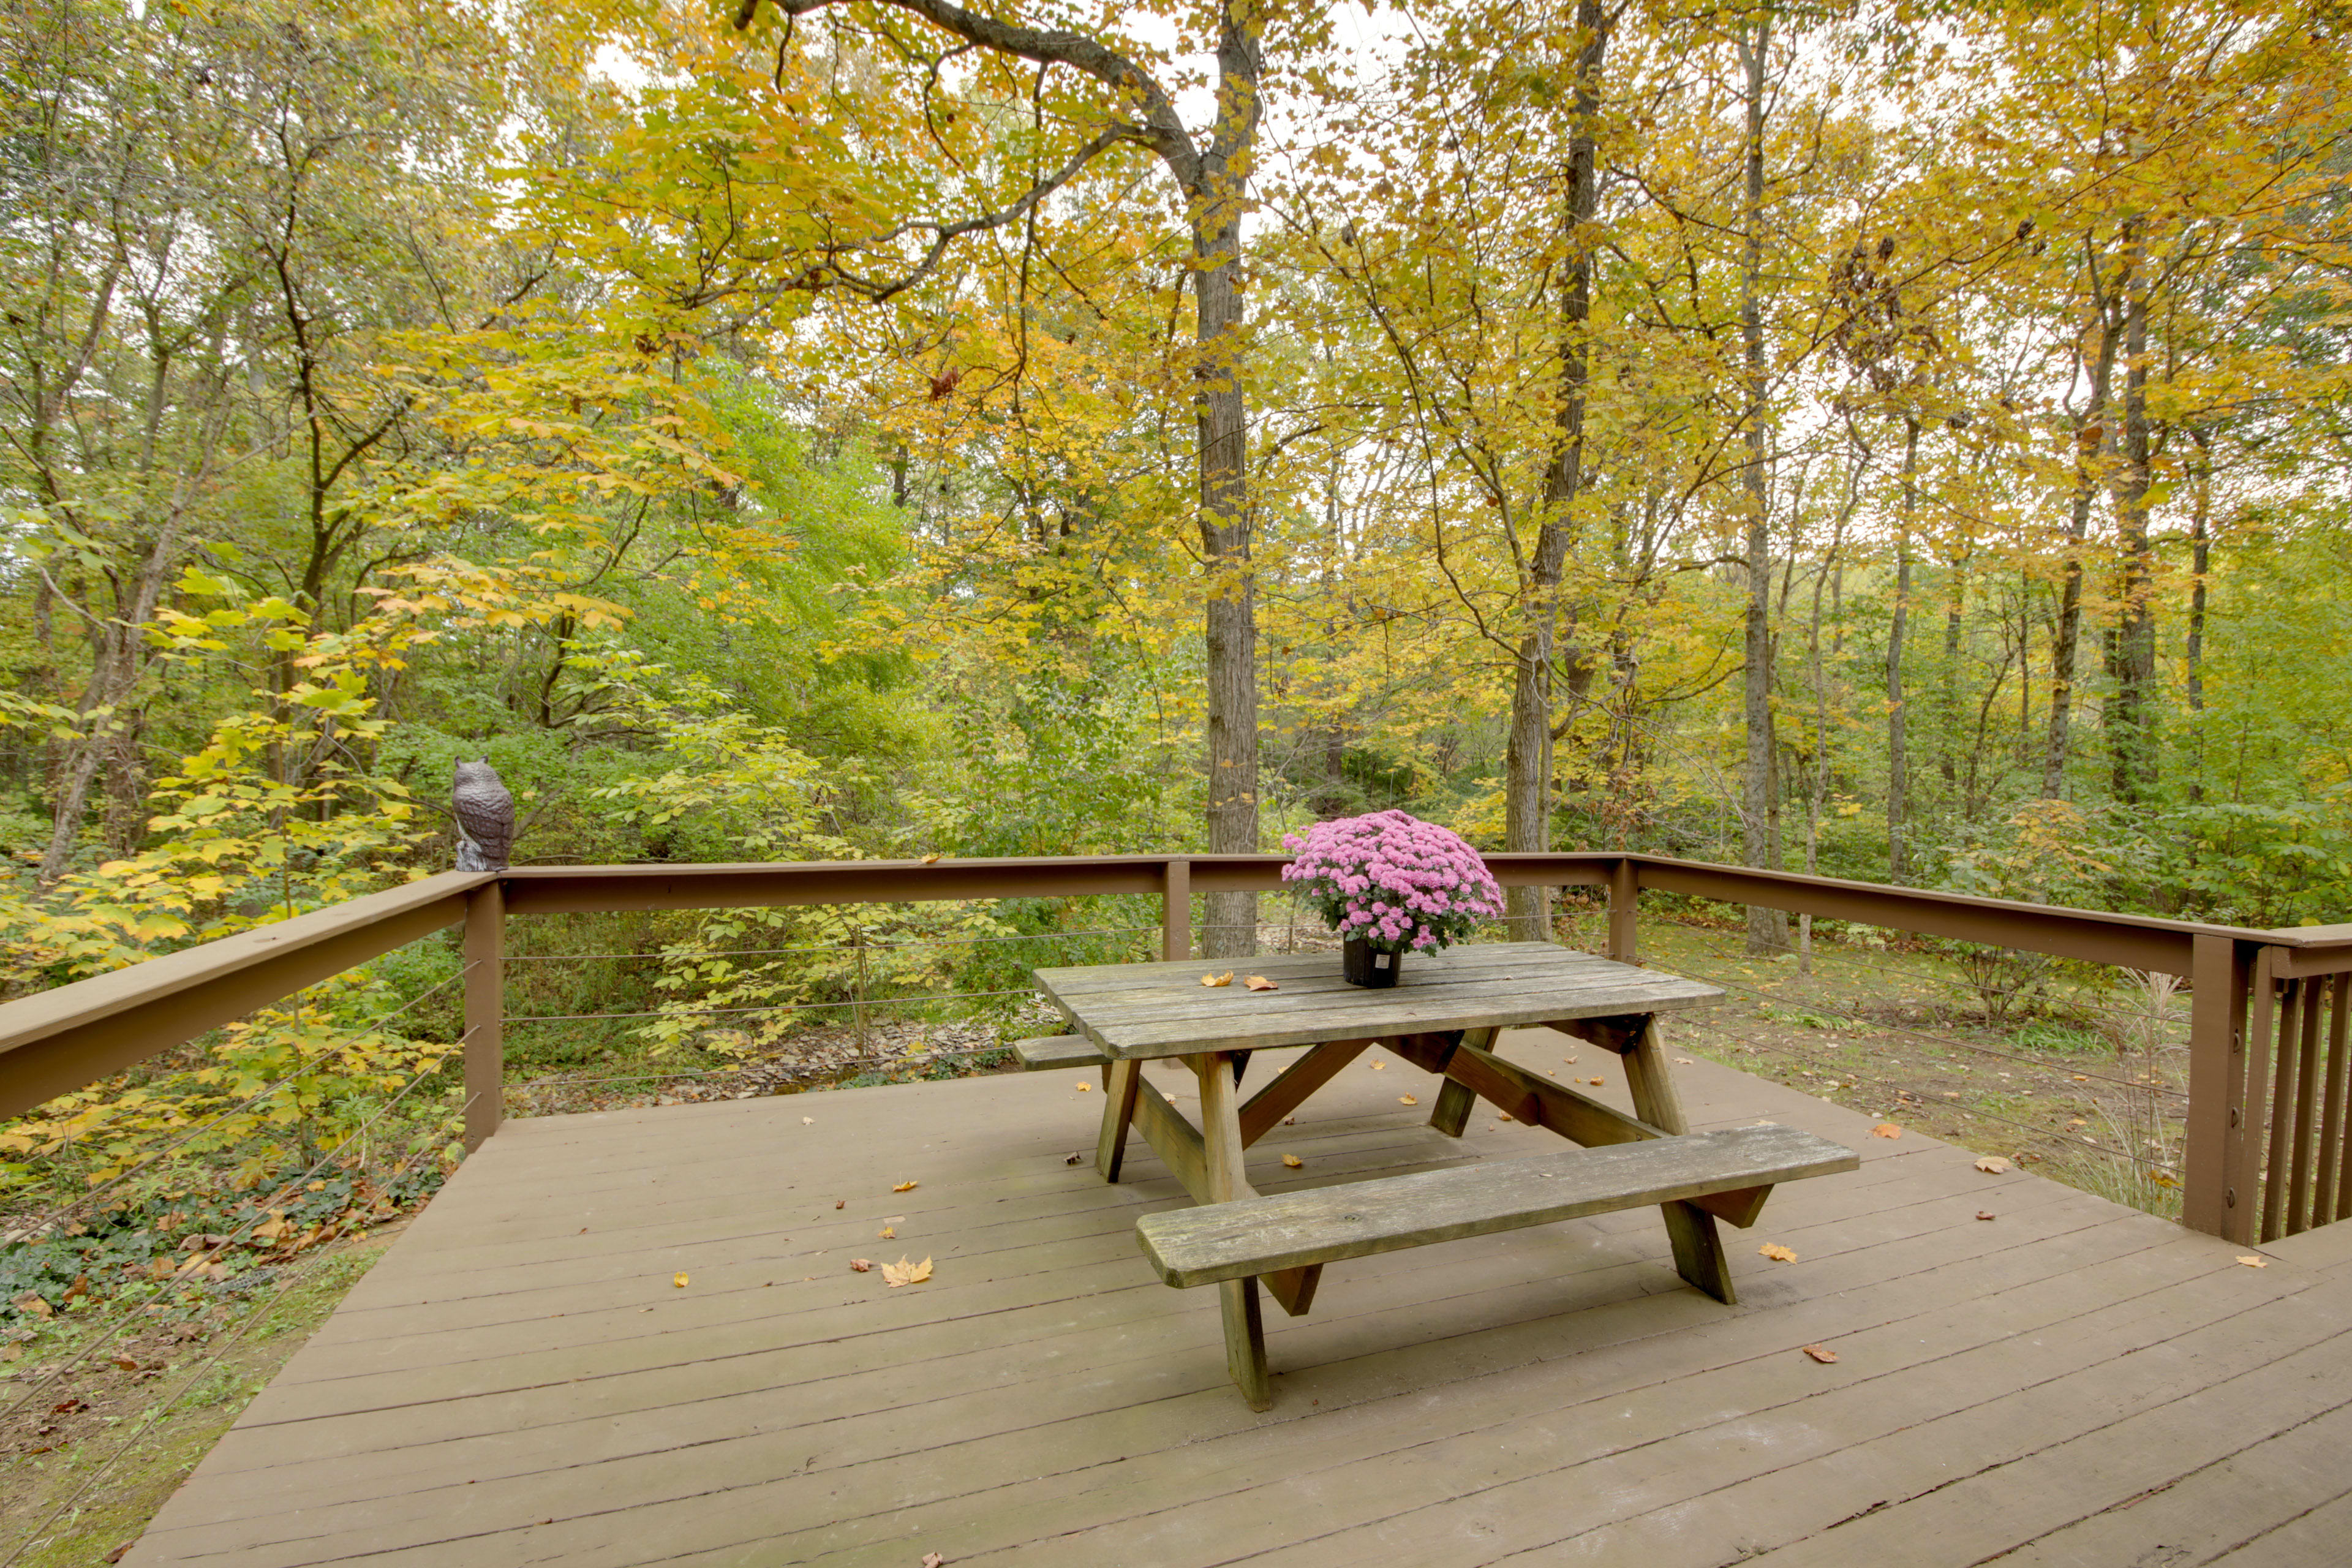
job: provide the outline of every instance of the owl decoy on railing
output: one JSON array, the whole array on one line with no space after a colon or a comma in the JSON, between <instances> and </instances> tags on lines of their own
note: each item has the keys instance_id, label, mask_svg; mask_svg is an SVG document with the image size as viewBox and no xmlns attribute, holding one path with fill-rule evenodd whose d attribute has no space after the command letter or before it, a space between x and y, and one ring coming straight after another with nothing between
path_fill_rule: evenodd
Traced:
<instances>
[{"instance_id":1,"label":"owl decoy on railing","mask_svg":"<svg viewBox=\"0 0 2352 1568\"><path fill-rule=\"evenodd\" d=\"M515 824L515 799L486 759L456 762L453 803L460 838L456 867L460 871L496 871L507 868Z\"/></svg>"}]
</instances>

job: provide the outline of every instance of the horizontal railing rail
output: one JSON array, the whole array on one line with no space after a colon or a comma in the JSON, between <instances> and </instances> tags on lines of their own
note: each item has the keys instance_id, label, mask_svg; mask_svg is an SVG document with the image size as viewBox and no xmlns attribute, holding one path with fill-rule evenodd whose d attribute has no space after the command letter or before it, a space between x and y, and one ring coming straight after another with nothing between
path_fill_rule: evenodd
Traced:
<instances>
[{"instance_id":1,"label":"horizontal railing rail","mask_svg":"<svg viewBox=\"0 0 2352 1568\"><path fill-rule=\"evenodd\" d=\"M471 1149L494 1132L502 1116L506 919L517 915L1129 895L1160 897L1163 956L1190 956L1193 893L1279 890L1284 856L1135 855L1030 858L514 868L499 873L447 873L0 1005L0 1116L12 1116L114 1074L319 981L449 926L464 924L466 1143ZM2346 1038L2352 1017L2352 925L2267 931L2037 904L1643 855L1599 852L1489 855L1487 864L1505 885L1604 889L1610 957L1639 962L1639 895L1648 889L2185 977L2192 994L2184 1223L2247 1243L2352 1215L2352 1059Z\"/></svg>"}]
</instances>

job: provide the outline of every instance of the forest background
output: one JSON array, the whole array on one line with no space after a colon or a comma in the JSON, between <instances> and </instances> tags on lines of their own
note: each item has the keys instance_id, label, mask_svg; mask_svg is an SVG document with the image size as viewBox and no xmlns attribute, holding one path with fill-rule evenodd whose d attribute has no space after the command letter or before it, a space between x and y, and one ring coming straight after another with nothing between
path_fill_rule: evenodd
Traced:
<instances>
[{"instance_id":1,"label":"forest background","mask_svg":"<svg viewBox=\"0 0 2352 1568\"><path fill-rule=\"evenodd\" d=\"M2265 926L2352 917L2352 736L2347 16L2337 5L1489 4L961 7L943 0L568 1L510 11L436 2L8 0L0 61L0 817L15 856L0 910L11 994L78 978L446 867L452 763L487 756L520 796L520 863L1263 850L1311 819L1396 805L1496 848L1617 847ZM428 942L205 1043L171 1077L100 1085L6 1133L16 1182L116 1183L166 1135L237 1154L242 1188L327 1158L446 1054L456 955ZM547 1011L835 995L841 959L731 963L730 945L879 942L898 980L980 981L912 944L1082 924L1056 906L686 915L642 938L665 962L546 982ZM1205 910L1205 948L1248 952L1255 915L1239 896ZM1518 935L1554 929L1534 892L1515 895ZM1751 949L1786 942L1779 915L1753 913ZM589 921L545 942L597 949Z\"/></svg>"}]
</instances>

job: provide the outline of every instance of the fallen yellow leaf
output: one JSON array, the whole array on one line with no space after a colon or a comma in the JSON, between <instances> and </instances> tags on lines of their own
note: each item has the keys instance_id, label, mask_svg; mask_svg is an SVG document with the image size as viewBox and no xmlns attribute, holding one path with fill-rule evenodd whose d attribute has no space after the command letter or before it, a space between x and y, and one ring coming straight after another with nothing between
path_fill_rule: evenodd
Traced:
<instances>
[{"instance_id":1,"label":"fallen yellow leaf","mask_svg":"<svg viewBox=\"0 0 2352 1568\"><path fill-rule=\"evenodd\" d=\"M1226 972L1221 975L1213 974L1203 974L1201 978L1201 984L1207 987L1222 987L1230 985L1232 979L1232 972Z\"/></svg>"},{"instance_id":2,"label":"fallen yellow leaf","mask_svg":"<svg viewBox=\"0 0 2352 1568\"><path fill-rule=\"evenodd\" d=\"M1990 1173L2002 1173L2011 1169L2011 1163L2004 1157L1994 1155L1987 1155L1979 1158L1974 1163L1976 1170Z\"/></svg>"},{"instance_id":3,"label":"fallen yellow leaf","mask_svg":"<svg viewBox=\"0 0 2352 1568\"><path fill-rule=\"evenodd\" d=\"M895 1193L903 1193L916 1189L919 1185L919 1181L910 1180L894 1185L891 1190Z\"/></svg>"},{"instance_id":4,"label":"fallen yellow leaf","mask_svg":"<svg viewBox=\"0 0 2352 1568\"><path fill-rule=\"evenodd\" d=\"M1497 1114L1501 1121L1507 1122L1514 1121L1513 1116L1507 1112L1498 1111Z\"/></svg>"},{"instance_id":5,"label":"fallen yellow leaf","mask_svg":"<svg viewBox=\"0 0 2352 1568\"><path fill-rule=\"evenodd\" d=\"M1418 1105L1417 1097L1410 1094L1399 1096L1399 1103L1407 1106Z\"/></svg>"},{"instance_id":6,"label":"fallen yellow leaf","mask_svg":"<svg viewBox=\"0 0 2352 1568\"><path fill-rule=\"evenodd\" d=\"M1385 1062L1379 1060L1375 1060L1369 1065L1372 1070L1384 1070Z\"/></svg>"},{"instance_id":7,"label":"fallen yellow leaf","mask_svg":"<svg viewBox=\"0 0 2352 1568\"><path fill-rule=\"evenodd\" d=\"M887 1226L878 1233L881 1239L894 1239L896 1235L894 1226Z\"/></svg>"},{"instance_id":8,"label":"fallen yellow leaf","mask_svg":"<svg viewBox=\"0 0 2352 1568\"><path fill-rule=\"evenodd\" d=\"M1591 1078L1588 1080L1591 1085L1594 1087L1602 1087L1604 1081L1601 1077L1596 1076Z\"/></svg>"},{"instance_id":9,"label":"fallen yellow leaf","mask_svg":"<svg viewBox=\"0 0 2352 1568\"><path fill-rule=\"evenodd\" d=\"M1286 1167L1295 1169L1303 1168L1303 1162L1299 1157L1293 1155L1284 1155L1281 1162Z\"/></svg>"},{"instance_id":10,"label":"fallen yellow leaf","mask_svg":"<svg viewBox=\"0 0 2352 1568\"><path fill-rule=\"evenodd\" d=\"M814 1120L813 1117L803 1116L801 1120L803 1125L813 1125Z\"/></svg>"},{"instance_id":11,"label":"fallen yellow leaf","mask_svg":"<svg viewBox=\"0 0 2352 1568\"><path fill-rule=\"evenodd\" d=\"M1076 1088L1078 1092L1091 1092L1091 1083L1082 1079L1076 1083Z\"/></svg>"},{"instance_id":12,"label":"fallen yellow leaf","mask_svg":"<svg viewBox=\"0 0 2352 1568\"><path fill-rule=\"evenodd\" d=\"M1872 1128L1872 1136L1889 1140L1899 1139L1903 1134L1903 1129L1900 1125L1891 1122L1883 1122Z\"/></svg>"},{"instance_id":13,"label":"fallen yellow leaf","mask_svg":"<svg viewBox=\"0 0 2352 1568\"><path fill-rule=\"evenodd\" d=\"M936 852L922 856L922 864L929 865L937 863L941 857Z\"/></svg>"},{"instance_id":14,"label":"fallen yellow leaf","mask_svg":"<svg viewBox=\"0 0 2352 1568\"><path fill-rule=\"evenodd\" d=\"M1791 1249L1782 1245L1768 1243L1759 1247L1759 1251L1760 1255L1776 1261L1784 1262L1793 1262L1798 1260L1798 1255Z\"/></svg>"},{"instance_id":15,"label":"fallen yellow leaf","mask_svg":"<svg viewBox=\"0 0 2352 1568\"><path fill-rule=\"evenodd\" d=\"M2269 1259L2257 1256L2238 1256L2235 1260L2240 1265L2258 1268L2267 1268Z\"/></svg>"},{"instance_id":16,"label":"fallen yellow leaf","mask_svg":"<svg viewBox=\"0 0 2352 1568\"><path fill-rule=\"evenodd\" d=\"M1244 986L1254 992L1262 992L1278 990L1278 984L1261 975L1245 976Z\"/></svg>"},{"instance_id":17,"label":"fallen yellow leaf","mask_svg":"<svg viewBox=\"0 0 2352 1568\"><path fill-rule=\"evenodd\" d=\"M683 1289L688 1285L689 1279L688 1274L685 1272L678 1272L673 1276L673 1283L675 1288Z\"/></svg>"},{"instance_id":18,"label":"fallen yellow leaf","mask_svg":"<svg viewBox=\"0 0 2352 1568\"><path fill-rule=\"evenodd\" d=\"M1826 1364L1834 1363L1840 1359L1837 1352L1819 1344L1802 1346L1802 1352L1818 1363Z\"/></svg>"},{"instance_id":19,"label":"fallen yellow leaf","mask_svg":"<svg viewBox=\"0 0 2352 1568\"><path fill-rule=\"evenodd\" d=\"M920 1264L910 1264L903 1255L898 1264L884 1264L882 1269L887 1285L893 1288L904 1285L925 1282L931 1279L932 1260L929 1256Z\"/></svg>"}]
</instances>

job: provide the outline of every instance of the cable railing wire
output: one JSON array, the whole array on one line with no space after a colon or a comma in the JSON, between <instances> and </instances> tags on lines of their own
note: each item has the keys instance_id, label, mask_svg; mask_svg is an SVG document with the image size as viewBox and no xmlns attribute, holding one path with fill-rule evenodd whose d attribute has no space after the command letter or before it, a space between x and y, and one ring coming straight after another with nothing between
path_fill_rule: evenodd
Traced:
<instances>
[{"instance_id":1,"label":"cable railing wire","mask_svg":"<svg viewBox=\"0 0 2352 1568\"><path fill-rule=\"evenodd\" d=\"M299 1079L310 1068L341 1047L330 1045L299 1062L292 1071L242 1101L213 1114L133 1167L123 1171L58 1211L13 1227L21 1231L25 1239L34 1238L73 1222L102 1195L153 1166L228 1117L238 1114ZM476 965L468 962L458 972L399 1005L357 1026L355 1033L368 1034L463 978Z\"/></svg>"},{"instance_id":2,"label":"cable railing wire","mask_svg":"<svg viewBox=\"0 0 2352 1568\"><path fill-rule=\"evenodd\" d=\"M62 1377L117 1339L140 1319L137 1315L126 1312L109 1329L36 1382L20 1399L0 1410L0 1424L4 1424L36 1400ZM356 1141L411 1092L420 1083L440 1071L439 1065L419 1072L353 1131L346 1144ZM202 1249L220 1256L239 1243L259 1223L267 1209L257 1204L256 1214L217 1246ZM306 1171L274 1184L281 1192L310 1179L333 1161L340 1149L324 1152Z\"/></svg>"}]
</instances>

